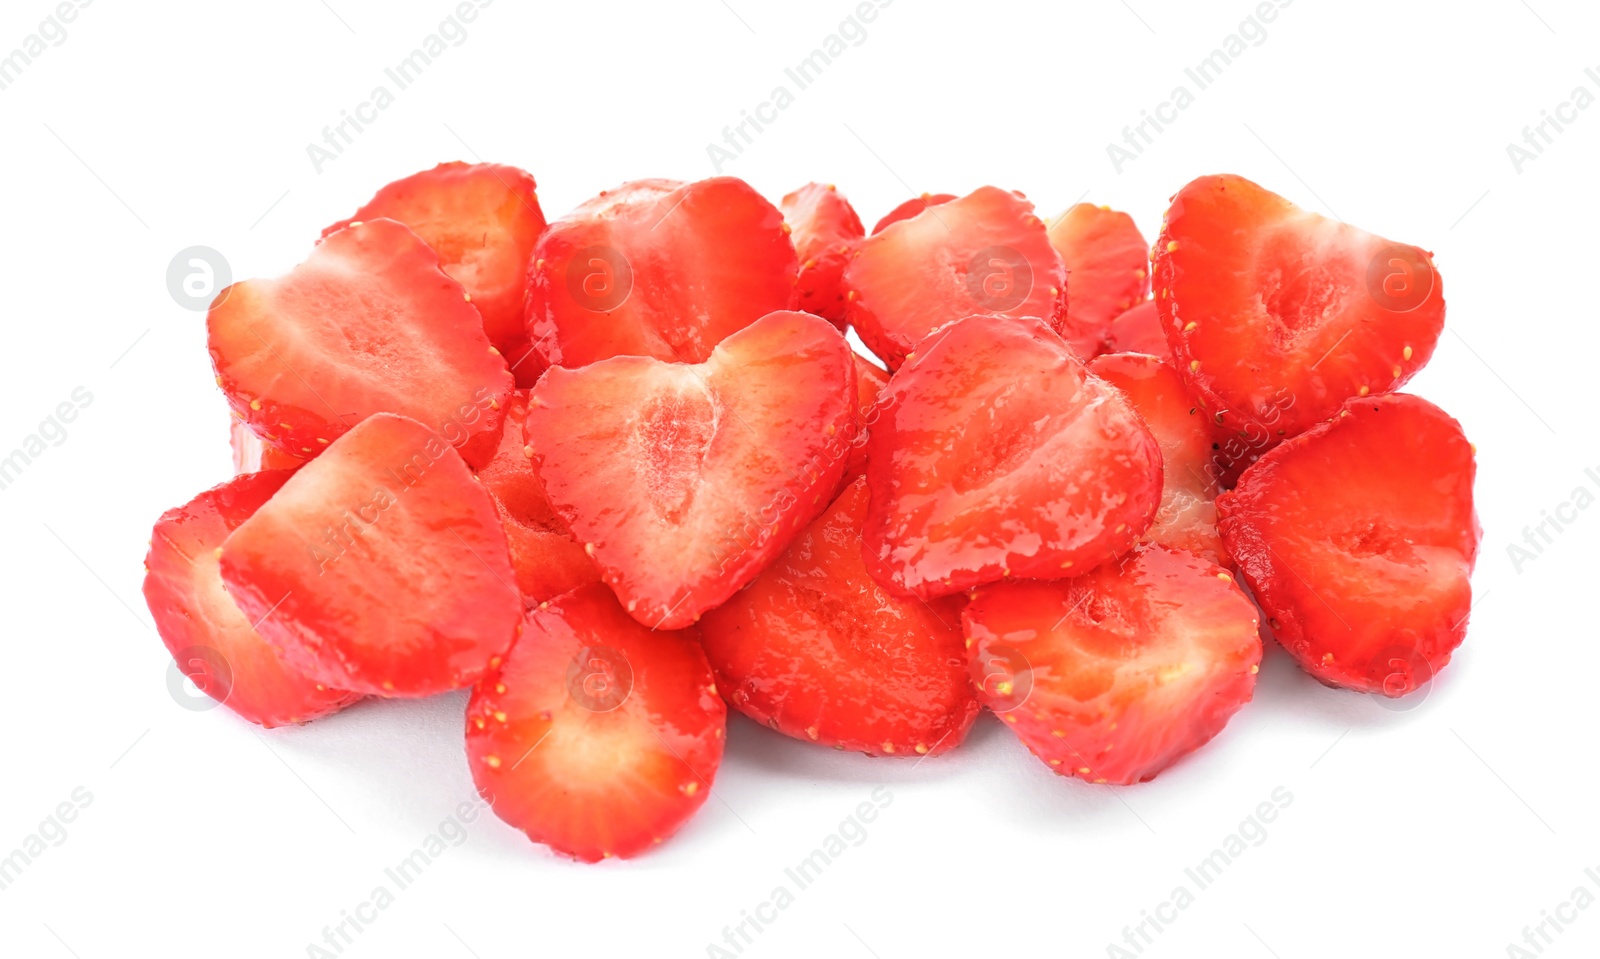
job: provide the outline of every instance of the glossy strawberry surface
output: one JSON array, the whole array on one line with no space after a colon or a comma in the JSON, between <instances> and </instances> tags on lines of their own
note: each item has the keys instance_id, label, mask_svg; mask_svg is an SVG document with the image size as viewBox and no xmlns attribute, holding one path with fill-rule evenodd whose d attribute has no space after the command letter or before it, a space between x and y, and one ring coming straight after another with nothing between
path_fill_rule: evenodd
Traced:
<instances>
[{"instance_id":1,"label":"glossy strawberry surface","mask_svg":"<svg viewBox=\"0 0 1600 959\"><path fill-rule=\"evenodd\" d=\"M929 599L1005 578L1054 578L1082 573L1130 548L1152 523L1162 496L1161 454L1157 442L1120 392L1087 372L1068 345L1041 321L977 316L958 322L933 339L892 378L879 401L868 443L867 477L873 496L863 534L868 564L878 581L898 592Z\"/></svg>"},{"instance_id":2,"label":"glossy strawberry surface","mask_svg":"<svg viewBox=\"0 0 1600 959\"><path fill-rule=\"evenodd\" d=\"M627 615L603 584L589 584L529 611L518 642L475 687L467 709L466 746L472 779L500 818L557 853L586 862L640 855L672 835L708 798L724 750L726 710L694 631L649 630Z\"/></svg>"},{"instance_id":3,"label":"glossy strawberry surface","mask_svg":"<svg viewBox=\"0 0 1600 959\"><path fill-rule=\"evenodd\" d=\"M1055 772L1098 783L1129 784L1148 780L1213 738L1252 696L1262 651L1256 610L1226 571L1189 553L1145 545L1117 562L1070 580L998 584L980 589L964 613L972 678L984 702Z\"/></svg>"}]
</instances>

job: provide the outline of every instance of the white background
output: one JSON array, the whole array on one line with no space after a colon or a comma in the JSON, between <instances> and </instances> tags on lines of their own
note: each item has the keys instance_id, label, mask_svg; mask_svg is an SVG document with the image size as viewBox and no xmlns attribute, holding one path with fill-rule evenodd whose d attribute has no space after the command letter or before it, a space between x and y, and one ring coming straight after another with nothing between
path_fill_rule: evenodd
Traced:
<instances>
[{"instance_id":1,"label":"white background","mask_svg":"<svg viewBox=\"0 0 1600 959\"><path fill-rule=\"evenodd\" d=\"M1519 573L1506 548L1597 474L1594 267L1600 105L1588 109L1518 174L1505 147L1582 85L1600 95L1600 8L1573 0L1433 2L1298 0L1134 162L1115 172L1105 145L1157 104L1254 8L1250 1L896 2L728 168L774 199L812 178L839 184L869 224L913 191L966 192L986 182L1025 191L1049 216L1082 197L1128 210L1152 236L1168 196L1194 175L1236 171L1321 212L1436 252L1449 304L1447 333L1413 388L1456 414L1480 449L1478 602L1465 646L1419 707L1397 712L1315 683L1270 649L1255 700L1212 745L1148 785L1118 790L1056 778L988 716L958 752L921 763L835 754L735 721L712 799L678 837L646 858L587 867L558 860L491 818L481 819L343 953L368 957L701 956L881 783L894 802L745 952L745 957L1102 956L1280 785L1294 800L1254 845L1144 950L1153 957L1496 956L1565 901L1600 862L1594 765L1598 509L1589 509ZM626 178L711 176L705 145L756 104L854 8L850 2L496 3L320 175L305 151L452 10L448 0L98 3L0 95L0 453L10 450L79 385L94 394L88 410L0 496L5 638L0 650L0 857L81 785L94 801L0 896L0 954L35 957L300 957L472 792L461 743L463 696L363 705L305 728L261 733L224 710L188 711L167 692L165 655L139 594L146 537L157 515L228 476L227 415L206 355L202 315L176 307L164 279L175 252L198 243L223 252L237 278L280 273L383 183L446 159L491 159L529 168L551 218ZM51 12L49 0L8 0L0 11L0 56ZM1544 952L1589 957L1600 947L1600 906L1590 906ZM1375 478L1409 456L1400 448L1372 451Z\"/></svg>"}]
</instances>

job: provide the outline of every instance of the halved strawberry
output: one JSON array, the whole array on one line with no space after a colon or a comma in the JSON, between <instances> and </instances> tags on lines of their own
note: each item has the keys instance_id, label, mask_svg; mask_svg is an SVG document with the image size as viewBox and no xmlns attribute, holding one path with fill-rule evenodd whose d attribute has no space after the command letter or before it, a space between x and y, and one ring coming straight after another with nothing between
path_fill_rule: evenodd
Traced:
<instances>
[{"instance_id":1,"label":"halved strawberry","mask_svg":"<svg viewBox=\"0 0 1600 959\"><path fill-rule=\"evenodd\" d=\"M203 493L181 507L165 512L155 525L145 563L144 595L158 632L182 673L197 687L245 719L268 728L304 722L328 715L361 698L357 693L329 687L303 675L283 662L270 644L259 635L224 587L217 558L223 541L291 478L292 470L276 470L239 476Z\"/></svg>"},{"instance_id":2,"label":"halved strawberry","mask_svg":"<svg viewBox=\"0 0 1600 959\"><path fill-rule=\"evenodd\" d=\"M645 356L688 363L704 362L718 342L768 313L794 306L798 261L782 214L744 181L729 176L688 183L666 180L633 181L599 195L549 226L536 249L525 321L535 346L547 364L575 368L617 355Z\"/></svg>"},{"instance_id":3,"label":"halved strawberry","mask_svg":"<svg viewBox=\"0 0 1600 959\"><path fill-rule=\"evenodd\" d=\"M1189 553L1144 545L1118 562L1072 580L997 584L981 589L963 613L972 679L980 696L1054 772L1098 783L1129 784L1149 780L1213 738L1240 707L1251 699L1262 653L1256 609L1226 571Z\"/></svg>"},{"instance_id":4,"label":"halved strawberry","mask_svg":"<svg viewBox=\"0 0 1600 959\"><path fill-rule=\"evenodd\" d=\"M1219 497L1220 531L1281 644L1314 676L1325 683L1396 697L1414 690L1440 671L1464 638L1471 601L1470 579L1481 535L1473 504L1475 454L1454 418L1417 396L1393 394L1350 400L1335 418L1275 448L1246 470L1236 489Z\"/></svg>"},{"instance_id":5,"label":"halved strawberry","mask_svg":"<svg viewBox=\"0 0 1600 959\"><path fill-rule=\"evenodd\" d=\"M704 645L724 696L742 713L791 737L873 754L923 754L943 752L960 745L979 708L967 678L958 597L927 602L890 596L869 577L862 557L860 530L870 496L863 476L795 539L788 549L744 590L704 616L700 625Z\"/></svg>"},{"instance_id":6,"label":"halved strawberry","mask_svg":"<svg viewBox=\"0 0 1600 959\"><path fill-rule=\"evenodd\" d=\"M893 209L876 223L872 231L875 234L881 232L888 226L899 221L913 218L930 207L947 203L958 198L952 194L936 194L925 193L905 201Z\"/></svg>"},{"instance_id":7,"label":"halved strawberry","mask_svg":"<svg viewBox=\"0 0 1600 959\"><path fill-rule=\"evenodd\" d=\"M294 470L306 461L268 446L235 414L231 419L229 437L235 475L266 470L281 469Z\"/></svg>"},{"instance_id":8,"label":"halved strawberry","mask_svg":"<svg viewBox=\"0 0 1600 959\"><path fill-rule=\"evenodd\" d=\"M1113 318L1106 332L1102 353L1142 353L1157 356L1166 362L1173 363L1172 354L1162 330L1159 313L1154 300L1146 299Z\"/></svg>"},{"instance_id":9,"label":"halved strawberry","mask_svg":"<svg viewBox=\"0 0 1600 959\"><path fill-rule=\"evenodd\" d=\"M929 340L891 380L879 401L868 443L867 476L873 496L863 535L869 568L880 584L927 599L956 593L1006 577L1053 578L1078 574L1129 549L1150 525L1162 496L1161 453L1156 441L1120 392L1087 373L1068 345L1040 320L976 316L958 322Z\"/></svg>"},{"instance_id":10,"label":"halved strawberry","mask_svg":"<svg viewBox=\"0 0 1600 959\"><path fill-rule=\"evenodd\" d=\"M1159 443L1163 462L1163 490L1161 506L1143 540L1187 550L1225 567L1231 563L1216 528L1217 516L1215 498L1222 489L1209 471L1214 437L1208 420L1188 396L1181 376L1170 366L1153 355L1120 353L1100 355L1088 364L1088 371L1121 390Z\"/></svg>"},{"instance_id":11,"label":"halved strawberry","mask_svg":"<svg viewBox=\"0 0 1600 959\"><path fill-rule=\"evenodd\" d=\"M499 164L448 162L388 184L351 217L324 230L324 236L361 221L386 218L405 224L437 253L441 270L460 283L481 315L485 333L524 385L532 385L542 368L527 357L530 347L523 317L528 271L536 241L546 225L532 176L519 168Z\"/></svg>"},{"instance_id":12,"label":"halved strawberry","mask_svg":"<svg viewBox=\"0 0 1600 959\"><path fill-rule=\"evenodd\" d=\"M1308 212L1240 176L1202 176L1175 195L1154 250L1156 300L1165 334L1193 395L1231 432L1260 438L1262 450L1331 417L1348 397L1395 391L1428 361L1443 326L1445 308L1441 283L1429 253Z\"/></svg>"},{"instance_id":13,"label":"halved strawberry","mask_svg":"<svg viewBox=\"0 0 1600 959\"><path fill-rule=\"evenodd\" d=\"M616 357L576 370L552 367L531 393L527 429L535 463L551 503L594 558L630 614L649 627L673 629L689 625L751 581L827 504L843 474L855 425L856 373L848 344L831 323L806 313L776 312L727 338L701 365L669 363L646 357Z\"/></svg>"},{"instance_id":14,"label":"halved strawberry","mask_svg":"<svg viewBox=\"0 0 1600 959\"><path fill-rule=\"evenodd\" d=\"M800 265L797 283L797 308L827 318L842 330L845 325L846 305L842 274L865 231L857 213L835 186L811 183L783 197L780 208L793 232L792 237Z\"/></svg>"},{"instance_id":15,"label":"halved strawberry","mask_svg":"<svg viewBox=\"0 0 1600 959\"><path fill-rule=\"evenodd\" d=\"M1104 206L1078 202L1049 224L1049 240L1066 265L1071 292L1061 333L1085 362L1104 350L1113 319L1146 298L1150 290L1148 244L1129 215Z\"/></svg>"},{"instance_id":16,"label":"halved strawberry","mask_svg":"<svg viewBox=\"0 0 1600 959\"><path fill-rule=\"evenodd\" d=\"M851 441L851 448L843 480L846 484L855 477L863 474L866 469L868 428L876 418L875 407L878 399L890 378L888 373L860 355L852 353L852 357L856 371L857 393L855 412L856 431Z\"/></svg>"},{"instance_id":17,"label":"halved strawberry","mask_svg":"<svg viewBox=\"0 0 1600 959\"><path fill-rule=\"evenodd\" d=\"M377 219L327 235L294 271L276 280L248 280L232 285L217 298L208 316L209 347L219 383L232 406L268 444L293 456L311 457L372 413L387 412L408 416L432 427L473 462L485 462L496 441L512 379L500 354L488 343L478 311L468 302L460 284L440 271L437 254L406 227L393 220Z\"/></svg>"},{"instance_id":18,"label":"halved strawberry","mask_svg":"<svg viewBox=\"0 0 1600 959\"><path fill-rule=\"evenodd\" d=\"M467 709L466 745L472 779L501 819L560 854L587 862L638 855L672 835L707 799L724 750L726 710L694 631L652 631L629 617L604 585L589 584L529 611L520 639L475 687Z\"/></svg>"},{"instance_id":19,"label":"halved strawberry","mask_svg":"<svg viewBox=\"0 0 1600 959\"><path fill-rule=\"evenodd\" d=\"M857 256L845 270L850 322L870 349L894 371L930 333L972 314L986 314L1004 317L1037 317L1058 328L1065 311L1066 271L1032 205L1020 194L985 186L967 196L929 209L863 241Z\"/></svg>"},{"instance_id":20,"label":"halved strawberry","mask_svg":"<svg viewBox=\"0 0 1600 959\"><path fill-rule=\"evenodd\" d=\"M494 503L504 526L518 588L530 606L588 583L600 581L600 572L581 544L576 542L548 500L532 461L532 449L525 437L525 424L528 408L527 392L515 391L507 404L507 421L495 457L476 474Z\"/></svg>"},{"instance_id":21,"label":"halved strawberry","mask_svg":"<svg viewBox=\"0 0 1600 959\"><path fill-rule=\"evenodd\" d=\"M468 685L513 641L523 606L514 584L504 533L492 502L458 455L443 439L419 422L389 413L368 417L297 472L222 544L221 576L240 608L290 667L328 685L383 696L422 696Z\"/></svg>"}]
</instances>

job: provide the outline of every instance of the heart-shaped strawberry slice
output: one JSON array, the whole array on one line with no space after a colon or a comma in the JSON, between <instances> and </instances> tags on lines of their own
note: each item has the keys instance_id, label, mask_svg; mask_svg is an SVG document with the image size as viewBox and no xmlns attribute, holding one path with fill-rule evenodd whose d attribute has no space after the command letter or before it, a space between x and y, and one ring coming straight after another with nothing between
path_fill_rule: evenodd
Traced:
<instances>
[{"instance_id":1,"label":"heart-shaped strawberry slice","mask_svg":"<svg viewBox=\"0 0 1600 959\"><path fill-rule=\"evenodd\" d=\"M769 312L794 307L798 260L781 212L745 182L734 177L717 177L693 183L657 179L633 181L599 195L548 227L533 255L526 319L534 346L547 364L574 368L617 355L638 355L691 363L704 361L721 340Z\"/></svg>"},{"instance_id":2,"label":"heart-shaped strawberry slice","mask_svg":"<svg viewBox=\"0 0 1600 959\"><path fill-rule=\"evenodd\" d=\"M723 341L703 364L674 364L646 357L620 356L579 369L551 368L532 391L525 433L549 500L592 555L629 613L647 626L671 629L686 627L748 583L826 506L843 475L855 426L856 376L849 345L831 323L809 314L781 311L766 316Z\"/></svg>"},{"instance_id":3,"label":"heart-shaped strawberry slice","mask_svg":"<svg viewBox=\"0 0 1600 959\"><path fill-rule=\"evenodd\" d=\"M1058 578L1080 574L1130 548L1150 525L1162 496L1162 459L1157 442L1120 392L1087 372L1068 345L1041 320L975 316L957 322L922 344L919 354L893 376L878 402L867 445L871 506L863 532L864 548L873 577L889 588L929 599L1005 578Z\"/></svg>"}]
</instances>

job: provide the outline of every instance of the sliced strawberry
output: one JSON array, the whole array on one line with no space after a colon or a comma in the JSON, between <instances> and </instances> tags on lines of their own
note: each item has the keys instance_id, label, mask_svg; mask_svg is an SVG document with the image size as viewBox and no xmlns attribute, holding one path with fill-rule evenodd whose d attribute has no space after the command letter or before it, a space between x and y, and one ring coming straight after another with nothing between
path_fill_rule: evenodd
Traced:
<instances>
[{"instance_id":1,"label":"sliced strawberry","mask_svg":"<svg viewBox=\"0 0 1600 959\"><path fill-rule=\"evenodd\" d=\"M533 176L516 167L485 163L448 162L386 185L351 218L325 229L324 236L361 221L386 218L405 224L437 253L441 270L460 283L479 312L489 341L500 350L521 382L531 386L542 369L527 357L530 347L523 316L528 270L536 242L545 226Z\"/></svg>"},{"instance_id":2,"label":"sliced strawberry","mask_svg":"<svg viewBox=\"0 0 1600 959\"><path fill-rule=\"evenodd\" d=\"M1148 244L1129 215L1107 207L1079 202L1063 213L1049 227L1049 240L1066 265L1071 292L1061 333L1085 362L1104 350L1113 320L1146 298L1150 291Z\"/></svg>"},{"instance_id":3,"label":"sliced strawberry","mask_svg":"<svg viewBox=\"0 0 1600 959\"><path fill-rule=\"evenodd\" d=\"M389 412L410 416L436 430L473 462L484 462L495 446L512 380L504 361L485 336L481 319L457 282L440 271L436 253L406 227L392 220L378 219L329 234L294 271L276 280L248 280L232 285L217 298L208 317L209 346L218 381L234 410L270 445L293 456L311 457L372 413Z\"/></svg>"},{"instance_id":4,"label":"sliced strawberry","mask_svg":"<svg viewBox=\"0 0 1600 959\"><path fill-rule=\"evenodd\" d=\"M1396 697L1415 690L1443 668L1464 637L1471 600L1470 579L1481 535L1473 504L1475 454L1456 421L1429 402L1411 395L1395 394L1350 400L1335 418L1270 451L1244 473L1236 489L1218 498L1221 533L1281 643L1311 675L1326 683Z\"/></svg>"},{"instance_id":5,"label":"sliced strawberry","mask_svg":"<svg viewBox=\"0 0 1600 959\"><path fill-rule=\"evenodd\" d=\"M1208 470L1212 453L1213 434L1206 417L1188 396L1183 379L1172 367L1151 355L1122 353L1101 355L1089 363L1087 370L1121 390L1159 443L1163 462L1163 490L1161 506L1143 540L1190 551L1224 567L1231 564L1216 527L1217 517L1215 499L1221 488Z\"/></svg>"},{"instance_id":6,"label":"sliced strawberry","mask_svg":"<svg viewBox=\"0 0 1600 959\"><path fill-rule=\"evenodd\" d=\"M1058 773L1098 783L1130 784L1149 780L1213 738L1240 707L1251 699L1262 653L1256 609L1225 570L1188 553L1146 545L1119 561L1072 580L997 584L980 590L963 614L972 677L980 698L1012 728L1029 749Z\"/></svg>"},{"instance_id":7,"label":"sliced strawberry","mask_svg":"<svg viewBox=\"0 0 1600 959\"><path fill-rule=\"evenodd\" d=\"M866 467L868 429L877 415L874 411L878 399L890 378L888 373L858 354L851 354L856 371L857 397L855 408L856 429L848 459L843 482L847 483L855 477L863 474Z\"/></svg>"},{"instance_id":8,"label":"sliced strawberry","mask_svg":"<svg viewBox=\"0 0 1600 959\"><path fill-rule=\"evenodd\" d=\"M500 818L560 854L587 862L638 855L671 836L707 799L724 749L726 710L694 631L652 631L629 617L603 585L591 584L530 610L518 642L475 687L467 709L466 745L472 778Z\"/></svg>"},{"instance_id":9,"label":"sliced strawberry","mask_svg":"<svg viewBox=\"0 0 1600 959\"><path fill-rule=\"evenodd\" d=\"M283 469L292 470L304 464L305 460L288 454L268 446L236 415L231 419L229 436L235 474L253 473L265 470Z\"/></svg>"},{"instance_id":10,"label":"sliced strawberry","mask_svg":"<svg viewBox=\"0 0 1600 959\"><path fill-rule=\"evenodd\" d=\"M667 180L634 181L598 195L549 227L539 243L532 268L526 322L535 347L547 364L576 368L616 355L634 355L690 363L704 362L721 340L770 312L793 308L798 264L783 215L744 181L729 176L686 184Z\"/></svg>"},{"instance_id":11,"label":"sliced strawberry","mask_svg":"<svg viewBox=\"0 0 1600 959\"><path fill-rule=\"evenodd\" d=\"M860 532L869 497L864 477L857 480L750 585L719 608L707 613L700 624L704 645L725 698L744 714L791 737L873 754L923 754L943 752L960 745L979 708L967 678L958 598L927 602L890 596L870 578L862 557Z\"/></svg>"},{"instance_id":12,"label":"sliced strawberry","mask_svg":"<svg viewBox=\"0 0 1600 959\"><path fill-rule=\"evenodd\" d=\"M292 476L276 495L228 537L222 547L222 578L243 612L292 668L328 685L383 696L423 696L468 685L512 642L522 611L500 522L492 502L458 455L442 438L416 421L390 414L369 416Z\"/></svg>"},{"instance_id":13,"label":"sliced strawberry","mask_svg":"<svg viewBox=\"0 0 1600 959\"><path fill-rule=\"evenodd\" d=\"M245 719L266 727L302 723L330 714L361 698L358 694L326 686L289 667L260 635L223 586L218 556L222 542L290 479L293 471L276 470L239 476L202 494L181 507L165 512L155 525L145 565L144 595L158 632L182 673L197 687Z\"/></svg>"},{"instance_id":14,"label":"sliced strawberry","mask_svg":"<svg viewBox=\"0 0 1600 959\"><path fill-rule=\"evenodd\" d=\"M894 371L930 333L972 314L1010 317L1037 317L1059 327L1065 308L1066 272L1031 204L1022 195L984 186L968 196L929 209L863 241L858 254L845 271L850 322L870 349Z\"/></svg>"},{"instance_id":15,"label":"sliced strawberry","mask_svg":"<svg viewBox=\"0 0 1600 959\"><path fill-rule=\"evenodd\" d=\"M601 573L581 545L575 541L547 498L532 461L532 448L525 439L524 427L528 409L527 392L514 392L507 406L507 419L498 450L493 459L476 474L495 504L504 526L517 584L527 604L532 605L591 582L599 582Z\"/></svg>"},{"instance_id":16,"label":"sliced strawberry","mask_svg":"<svg viewBox=\"0 0 1600 959\"><path fill-rule=\"evenodd\" d=\"M1441 283L1429 253L1311 213L1239 176L1202 176L1175 195L1154 250L1156 299L1164 332L1193 395L1232 432L1259 439L1263 450L1330 417L1348 397L1395 391L1428 361L1443 326L1445 308Z\"/></svg>"},{"instance_id":17,"label":"sliced strawberry","mask_svg":"<svg viewBox=\"0 0 1600 959\"><path fill-rule=\"evenodd\" d=\"M842 478L854 429L855 374L848 343L827 321L805 313L779 312L766 316L725 340L702 365L675 364L644 357L617 357L576 370L554 367L546 373L531 394L527 428L539 474L552 504L597 562L629 613L653 628L681 629L746 585L824 508Z\"/></svg>"},{"instance_id":18,"label":"sliced strawberry","mask_svg":"<svg viewBox=\"0 0 1600 959\"><path fill-rule=\"evenodd\" d=\"M863 534L869 567L880 584L927 599L956 593L1006 577L1053 578L1080 573L1129 549L1149 527L1162 496L1161 453L1156 441L1119 391L1089 375L1066 343L1039 320L1002 320L981 315L958 322L924 344L917 355L894 375L879 401L869 437L867 472L873 498Z\"/></svg>"},{"instance_id":19,"label":"sliced strawberry","mask_svg":"<svg viewBox=\"0 0 1600 959\"><path fill-rule=\"evenodd\" d=\"M1101 349L1101 353L1142 353L1156 356L1169 363L1173 363L1171 350L1162 329L1158 310L1154 301L1147 299L1114 317L1107 330L1104 343Z\"/></svg>"},{"instance_id":20,"label":"sliced strawberry","mask_svg":"<svg viewBox=\"0 0 1600 959\"><path fill-rule=\"evenodd\" d=\"M797 308L827 318L842 330L845 324L846 305L842 274L865 232L857 213L835 186L811 183L782 198L780 208L793 231L792 237L800 265L797 284Z\"/></svg>"},{"instance_id":21,"label":"sliced strawberry","mask_svg":"<svg viewBox=\"0 0 1600 959\"><path fill-rule=\"evenodd\" d=\"M932 206L937 206L958 199L954 194L933 194L925 193L903 202L879 220L872 230L874 234L881 232L888 226L899 221L913 218Z\"/></svg>"}]
</instances>

